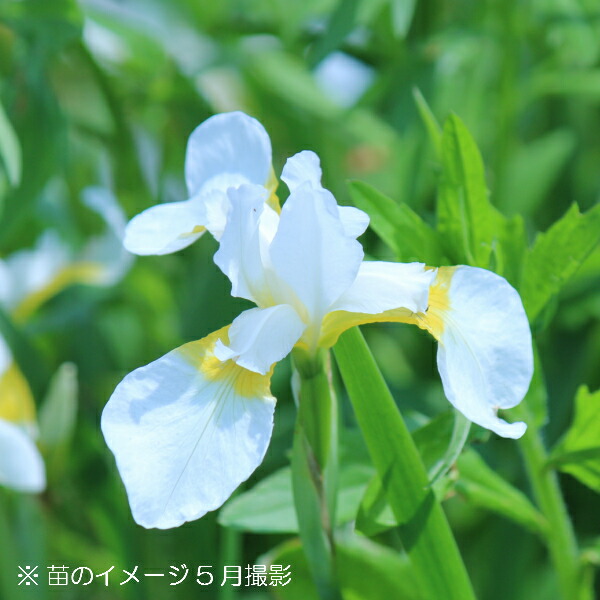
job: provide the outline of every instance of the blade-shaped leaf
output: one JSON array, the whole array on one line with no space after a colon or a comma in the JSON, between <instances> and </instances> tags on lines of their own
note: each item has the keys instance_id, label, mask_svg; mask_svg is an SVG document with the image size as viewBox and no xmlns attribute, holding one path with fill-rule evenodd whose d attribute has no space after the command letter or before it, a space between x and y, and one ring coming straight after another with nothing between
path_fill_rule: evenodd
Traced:
<instances>
[{"instance_id":1,"label":"blade-shaped leaf","mask_svg":"<svg viewBox=\"0 0 600 600\"><path fill-rule=\"evenodd\" d=\"M395 202L366 183L358 181L354 181L349 183L352 199L356 206L367 213L371 219L370 223L372 227L381 238L394 252L399 260L406 262L413 261L425 262L430 265L439 265L442 259L441 245L437 233L410 208L406 204Z\"/></svg>"},{"instance_id":2,"label":"blade-shaped leaf","mask_svg":"<svg viewBox=\"0 0 600 600\"><path fill-rule=\"evenodd\" d=\"M362 431L371 457L386 492L387 498L400 525L399 532L402 542L415 569L420 583L431 597L466 600L474 597L469 579L445 516L428 483L427 473L405 424L373 358L359 330L354 328L343 333L334 349L335 355L359 425Z\"/></svg>"}]
</instances>

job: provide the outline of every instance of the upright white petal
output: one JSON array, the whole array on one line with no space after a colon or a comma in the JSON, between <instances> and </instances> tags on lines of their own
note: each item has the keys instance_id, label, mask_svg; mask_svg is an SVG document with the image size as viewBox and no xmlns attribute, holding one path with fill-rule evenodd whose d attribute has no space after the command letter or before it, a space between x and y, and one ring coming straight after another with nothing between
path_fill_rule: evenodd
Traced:
<instances>
[{"instance_id":1,"label":"upright white petal","mask_svg":"<svg viewBox=\"0 0 600 600\"><path fill-rule=\"evenodd\" d=\"M242 297L261 305L267 305L271 303L263 262L264 244L261 244L261 231L260 224L262 215L265 210L273 211L263 203L268 193L264 187L252 185L244 185L239 188L229 190L229 196L231 207L226 226L220 241L220 246L214 257L215 262L232 283L232 296Z\"/></svg>"},{"instance_id":2,"label":"upright white petal","mask_svg":"<svg viewBox=\"0 0 600 600\"><path fill-rule=\"evenodd\" d=\"M180 250L188 246L202 236L205 231L206 218L205 209L201 198L195 198L185 201L160 204L147 209L133 218L126 227L123 243L127 251L140 255L163 255Z\"/></svg>"},{"instance_id":3,"label":"upright white petal","mask_svg":"<svg viewBox=\"0 0 600 600\"><path fill-rule=\"evenodd\" d=\"M522 436L527 426L521 422L509 424L496 416L497 409L514 407L523 399L529 386L533 371L533 361L531 335L526 315L519 295L505 279L487 270L464 266L453 268L439 268L436 282L430 294L427 328L435 335L439 342L437 362L446 395L449 401L470 420L504 437L517 438Z\"/></svg>"},{"instance_id":4,"label":"upright white petal","mask_svg":"<svg viewBox=\"0 0 600 600\"><path fill-rule=\"evenodd\" d=\"M246 480L263 460L272 432L275 400L269 393L269 375L264 376L245 370L231 361L222 362L215 358L213 351L216 340L228 336L222 329L199 341L186 344L154 362L131 373L119 384L103 411L101 425L107 444L115 455L119 471L126 488L134 519L143 527L170 528L198 518L220 506L242 481Z\"/></svg>"},{"instance_id":5,"label":"upright white petal","mask_svg":"<svg viewBox=\"0 0 600 600\"><path fill-rule=\"evenodd\" d=\"M306 150L300 152L289 158L286 162L282 171L281 178L286 184L291 192L292 192L301 185L308 182L313 188L321 188L321 182L322 172L318 155L311 151Z\"/></svg>"},{"instance_id":6,"label":"upright white petal","mask_svg":"<svg viewBox=\"0 0 600 600\"><path fill-rule=\"evenodd\" d=\"M318 155L311 151L301 151L287 160L282 172L281 178L287 185L291 193L301 185L306 184L315 189L323 189L321 184L322 172ZM369 219L368 215L356 207L338 206L337 208L345 233L350 236L356 238L362 234L367 228L369 223Z\"/></svg>"},{"instance_id":7,"label":"upright white petal","mask_svg":"<svg viewBox=\"0 0 600 600\"><path fill-rule=\"evenodd\" d=\"M398 263L373 261L361 263L357 277L350 288L344 293L332 307L330 311L341 310L351 312L373 314L404 307L413 312L426 312L428 304L429 288L436 275L436 270L426 270L424 263Z\"/></svg>"},{"instance_id":8,"label":"upright white petal","mask_svg":"<svg viewBox=\"0 0 600 600\"><path fill-rule=\"evenodd\" d=\"M292 349L301 336L306 327L298 314L291 305L280 304L265 309L255 308L244 311L234 320L229 331L229 344L225 345L219 340L215 349L215 355L221 360L233 359L240 366L261 374L267 373L274 363L285 357Z\"/></svg>"},{"instance_id":9,"label":"upright white petal","mask_svg":"<svg viewBox=\"0 0 600 600\"><path fill-rule=\"evenodd\" d=\"M23 428L0 418L0 485L6 486L18 491L35 493L43 490L46 484L45 469L41 456L34 442Z\"/></svg>"},{"instance_id":10,"label":"upright white petal","mask_svg":"<svg viewBox=\"0 0 600 600\"><path fill-rule=\"evenodd\" d=\"M268 181L272 162L272 155L270 139L262 125L255 119L241 112L230 112L216 115L206 120L193 131L188 142L185 166L185 174L190 196L209 190L215 189L226 190L220 176L227 174L239 177L238 185L242 183L248 183L266 186Z\"/></svg>"},{"instance_id":11,"label":"upright white petal","mask_svg":"<svg viewBox=\"0 0 600 600\"><path fill-rule=\"evenodd\" d=\"M369 216L361 210L357 208L349 206L338 206L339 215L346 234L351 237L356 238L363 234L366 230L370 221Z\"/></svg>"},{"instance_id":12,"label":"upright white petal","mask_svg":"<svg viewBox=\"0 0 600 600\"><path fill-rule=\"evenodd\" d=\"M339 214L337 205L332 195L326 190L313 188L308 184L304 184L294 190L283 207L278 230L270 249L271 260L278 277L291 287L308 312L308 318L313 321L321 319L337 299L351 286L357 275L363 256L363 251L360 243L346 235Z\"/></svg>"}]
</instances>

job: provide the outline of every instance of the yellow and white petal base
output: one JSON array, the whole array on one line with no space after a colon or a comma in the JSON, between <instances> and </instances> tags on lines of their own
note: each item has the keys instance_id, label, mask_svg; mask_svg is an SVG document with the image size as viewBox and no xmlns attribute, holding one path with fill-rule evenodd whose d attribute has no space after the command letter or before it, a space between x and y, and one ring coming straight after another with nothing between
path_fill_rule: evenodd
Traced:
<instances>
[{"instance_id":1,"label":"yellow and white petal base","mask_svg":"<svg viewBox=\"0 0 600 600\"><path fill-rule=\"evenodd\" d=\"M221 362L213 353L218 338L229 344L226 327L198 341L186 344L150 364L131 373L118 385L102 413L102 430L108 445L115 456L118 468L126 488L134 519L143 527L170 528L198 518L222 505L240 483L247 479L263 460L272 432L275 401L269 390L270 374L260 375L242 368L232 361Z\"/></svg>"},{"instance_id":2,"label":"yellow and white petal base","mask_svg":"<svg viewBox=\"0 0 600 600\"><path fill-rule=\"evenodd\" d=\"M227 346L219 339L215 350L216 356L221 360L233 359L240 366L261 374L267 373L275 363L288 355L307 327L292 306L285 304L280 304L266 308L255 308L242 312L233 322L228 332L230 342Z\"/></svg>"},{"instance_id":3,"label":"yellow and white petal base","mask_svg":"<svg viewBox=\"0 0 600 600\"><path fill-rule=\"evenodd\" d=\"M139 255L162 255L178 251L188 246L202 236L206 230L205 225L206 219L205 212L201 199L194 198L186 201L160 204L147 209L133 218L126 227L123 243L125 247L129 252Z\"/></svg>"}]
</instances>

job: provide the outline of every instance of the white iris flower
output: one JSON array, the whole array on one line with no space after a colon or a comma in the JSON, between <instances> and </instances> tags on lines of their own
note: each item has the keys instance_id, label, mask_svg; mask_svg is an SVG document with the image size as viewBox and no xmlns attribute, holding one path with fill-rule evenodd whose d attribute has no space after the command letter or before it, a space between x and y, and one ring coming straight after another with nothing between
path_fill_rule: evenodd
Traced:
<instances>
[{"instance_id":1,"label":"white iris flower","mask_svg":"<svg viewBox=\"0 0 600 600\"><path fill-rule=\"evenodd\" d=\"M90 240L77 256L54 232L45 232L33 248L19 251L0 261L0 304L18 323L27 320L39 306L68 286L75 283L99 285L111 285L121 278L130 265L132 257L121 247L126 218L113 196L106 189L93 187L84 190L83 199L85 204L100 215L107 226L105 231ZM35 403L29 385L14 360L8 345L0 335L0 484L23 492L41 492L46 486L44 463L36 445L37 429Z\"/></svg>"},{"instance_id":2,"label":"white iris flower","mask_svg":"<svg viewBox=\"0 0 600 600\"><path fill-rule=\"evenodd\" d=\"M262 125L255 119L241 112L230 112L216 115L206 120L193 131L188 141L185 163L185 176L190 199L180 202L169 202L149 208L132 219L126 229L124 245L130 252L140 255L164 255L188 247L208 230L218 241L224 229L229 208L227 189L245 184L254 184L264 187L269 193L268 203L276 210L280 210L275 192L277 182L272 170L272 151L269 137Z\"/></svg>"},{"instance_id":3,"label":"white iris flower","mask_svg":"<svg viewBox=\"0 0 600 600\"><path fill-rule=\"evenodd\" d=\"M507 423L496 416L497 409L516 406L526 393L533 370L531 338L526 316L518 294L504 279L488 271L464 266L434 269L419 263L363 262L363 250L356 238L368 225L368 217L356 208L338 207L333 196L321 186L319 159L313 152L303 152L288 160L281 177L292 191L279 216L265 201L268 193L263 186L244 185L228 190L230 209L215 261L231 281L233 295L254 301L258 307L244 311L230 325L200 340L188 343L126 376L114 392L102 414L102 429L126 487L135 521L146 527L170 528L197 518L219 507L262 461L271 437L275 400L268 389L273 366L299 345L309 352L331 347L343 331L357 324L381 321L409 322L431 332L439 342L438 364L446 394L451 403L471 420L506 437L518 438L525 432L525 423Z\"/></svg>"}]
</instances>

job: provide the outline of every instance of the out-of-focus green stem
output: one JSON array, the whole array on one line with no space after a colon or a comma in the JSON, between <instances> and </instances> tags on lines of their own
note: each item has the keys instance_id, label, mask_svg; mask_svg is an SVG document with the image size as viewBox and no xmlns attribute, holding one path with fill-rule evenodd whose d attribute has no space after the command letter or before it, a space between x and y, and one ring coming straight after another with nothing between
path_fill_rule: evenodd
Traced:
<instances>
[{"instance_id":1,"label":"out-of-focus green stem","mask_svg":"<svg viewBox=\"0 0 600 600\"><path fill-rule=\"evenodd\" d=\"M293 355L295 392L298 405L298 416L295 429L292 462L292 482L300 535L309 567L320 597L324 600L341 600L341 595L336 581L334 529L337 486L337 404L331 385L329 354L325 352L309 355L300 349L295 349Z\"/></svg>"},{"instance_id":2,"label":"out-of-focus green stem","mask_svg":"<svg viewBox=\"0 0 600 600\"><path fill-rule=\"evenodd\" d=\"M534 419L527 416L527 407L523 404L512 410L514 414L528 423L528 429L524 436L519 440L520 446L536 500L549 525L546 529L546 541L557 576L562 598L566 600L586 600L594 596L589 590L584 589L579 560L579 552L575 536L561 492L555 471L548 467L548 455L541 438L540 433Z\"/></svg>"}]
</instances>

